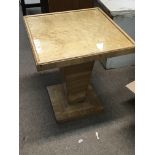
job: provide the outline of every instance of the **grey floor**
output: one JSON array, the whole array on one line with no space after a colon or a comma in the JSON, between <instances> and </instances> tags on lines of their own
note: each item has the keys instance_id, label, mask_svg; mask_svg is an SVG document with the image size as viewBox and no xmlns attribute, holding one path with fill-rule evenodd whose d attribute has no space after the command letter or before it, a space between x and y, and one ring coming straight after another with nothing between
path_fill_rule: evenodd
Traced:
<instances>
[{"instance_id":1,"label":"grey floor","mask_svg":"<svg viewBox=\"0 0 155 155\"><path fill-rule=\"evenodd\" d=\"M124 86L128 83L134 80L134 66L110 70L105 70L99 62L95 63L92 75L92 84L101 100L104 107L104 110L102 114L85 118L67 123L63 124L57 124L55 121L54 116L47 91L45 86L56 84L62 82L62 80L58 69L46 71L47 72L37 72L34 63L30 46L23 22L21 10L19 22L20 27L19 31L20 37L20 45L19 49L20 59L20 75L19 79L20 83L20 149L20 155L134 155L135 141L134 142L135 125L134 110L135 106L134 101L134 95ZM30 9L28 14L39 13L39 10L32 10ZM83 139L83 143L78 143L78 139ZM98 140L95 134L97 131L99 138Z\"/></svg>"}]
</instances>

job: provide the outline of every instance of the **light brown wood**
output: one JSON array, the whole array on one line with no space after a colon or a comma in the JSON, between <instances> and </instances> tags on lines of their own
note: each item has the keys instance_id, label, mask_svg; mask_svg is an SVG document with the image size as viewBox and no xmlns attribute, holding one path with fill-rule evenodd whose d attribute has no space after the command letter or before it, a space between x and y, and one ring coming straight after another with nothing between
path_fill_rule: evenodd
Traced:
<instances>
[{"instance_id":1,"label":"light brown wood","mask_svg":"<svg viewBox=\"0 0 155 155\"><path fill-rule=\"evenodd\" d=\"M72 11L44 14L28 16L25 16L24 19L28 34L31 43L36 64L38 70L42 70L49 69L55 67L63 67L76 64L79 64L87 61L99 59L105 56L111 56L130 53L134 51L134 43L132 39L120 28L101 10L98 8L93 8L89 9L85 9Z\"/></svg>"},{"instance_id":2,"label":"light brown wood","mask_svg":"<svg viewBox=\"0 0 155 155\"><path fill-rule=\"evenodd\" d=\"M69 103L72 104L76 104L81 101L85 101L84 100L86 97L87 90L89 82L91 76L92 68L93 70L94 61L90 62L80 64L67 67L62 68L61 70L63 74L65 83L65 89L67 98Z\"/></svg>"},{"instance_id":3,"label":"light brown wood","mask_svg":"<svg viewBox=\"0 0 155 155\"><path fill-rule=\"evenodd\" d=\"M67 121L76 119L95 114L98 114L103 111L103 107L100 101L95 93L91 87L90 85L88 88L87 95L86 99L82 102L80 102L77 104L71 104L73 105L68 104L68 101L66 97L64 89L64 85L62 84L57 84L59 85L55 85L47 87L47 88L50 98L55 116L57 122L65 122Z\"/></svg>"},{"instance_id":4,"label":"light brown wood","mask_svg":"<svg viewBox=\"0 0 155 155\"><path fill-rule=\"evenodd\" d=\"M99 112L103 109L97 96L90 86L88 87L91 74L93 67L94 60L99 59L106 56L106 57L134 52L134 43L132 39L120 28L103 12L98 8L93 8L91 9L87 9L54 13L36 15L28 16L24 17L25 23L32 49L38 72L39 71L53 68L54 67L60 67L64 77L64 82L65 83L48 87L48 91L52 104L56 118L58 122L70 120L90 114Z\"/></svg>"},{"instance_id":5,"label":"light brown wood","mask_svg":"<svg viewBox=\"0 0 155 155\"><path fill-rule=\"evenodd\" d=\"M79 118L87 115L94 114L95 114L102 111L103 107L100 103L100 102L95 93L92 89L91 85L89 85L92 69L93 69L94 61L90 61L85 63L64 67L60 69L64 78L64 83L52 86L47 87L50 98L53 108L54 112L57 122L63 122Z\"/></svg>"}]
</instances>

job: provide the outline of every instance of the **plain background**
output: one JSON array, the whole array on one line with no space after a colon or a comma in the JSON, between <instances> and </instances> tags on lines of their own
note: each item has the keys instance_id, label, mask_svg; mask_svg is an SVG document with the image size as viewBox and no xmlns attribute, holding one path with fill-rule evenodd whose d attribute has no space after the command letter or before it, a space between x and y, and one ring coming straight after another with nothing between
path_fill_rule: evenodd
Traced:
<instances>
[{"instance_id":1,"label":"plain background","mask_svg":"<svg viewBox=\"0 0 155 155\"><path fill-rule=\"evenodd\" d=\"M135 104L136 108L136 155L155 155L155 150L154 148L155 144L155 59L155 22L154 18L155 12L155 8L154 10L155 3L153 0L146 3L146 1L136 0L136 98L135 96L136 102ZM0 97L0 121L1 125L0 130L0 139L1 145L0 154L4 155L8 155L12 154L14 155L18 154L19 150L19 85L19 16L19 1L3 1L1 3L1 7L0 20L1 18L0 37L1 41L0 60L1 73L0 78L0 86L1 90Z\"/></svg>"}]
</instances>

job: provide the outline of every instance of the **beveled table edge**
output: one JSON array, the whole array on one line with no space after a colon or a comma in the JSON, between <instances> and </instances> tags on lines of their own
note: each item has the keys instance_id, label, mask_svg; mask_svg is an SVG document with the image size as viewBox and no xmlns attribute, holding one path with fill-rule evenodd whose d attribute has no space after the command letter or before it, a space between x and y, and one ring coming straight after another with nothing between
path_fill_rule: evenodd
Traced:
<instances>
[{"instance_id":1,"label":"beveled table edge","mask_svg":"<svg viewBox=\"0 0 155 155\"><path fill-rule=\"evenodd\" d=\"M124 55L135 52L135 45L133 39L121 28L102 10L98 7L93 7L95 8L91 8L74 10L60 12L56 12L40 14L23 16L24 21L26 29L29 35L28 35L32 50L32 51L35 61L36 66L38 71L41 71L58 67L63 67L76 64L82 63L88 61L99 59L103 58L104 56L109 57L118 56L123 54ZM121 33L125 35L125 37L134 45L129 47L123 48L121 48L109 51L105 51L98 53L93 53L88 55L84 55L77 57L69 58L53 61L49 61L44 63L40 62L38 55L36 53L35 46L32 40L32 35L28 25L26 21L26 18L31 17L44 16L58 14L62 14L66 13L84 11L91 10L95 10L97 9L113 24Z\"/></svg>"},{"instance_id":2,"label":"beveled table edge","mask_svg":"<svg viewBox=\"0 0 155 155\"><path fill-rule=\"evenodd\" d=\"M108 50L107 54L105 50L102 54L101 51L99 54L97 53L79 57L70 58L63 60L52 61L45 63L36 63L37 70L40 71L46 70L54 68L64 67L72 65L74 65L90 61L96 60L100 60L105 57L107 58L121 55L126 55L132 53L134 53L135 49L134 47L130 47L128 48L124 48L115 50L111 50L110 53ZM116 52L117 50L117 54Z\"/></svg>"}]
</instances>

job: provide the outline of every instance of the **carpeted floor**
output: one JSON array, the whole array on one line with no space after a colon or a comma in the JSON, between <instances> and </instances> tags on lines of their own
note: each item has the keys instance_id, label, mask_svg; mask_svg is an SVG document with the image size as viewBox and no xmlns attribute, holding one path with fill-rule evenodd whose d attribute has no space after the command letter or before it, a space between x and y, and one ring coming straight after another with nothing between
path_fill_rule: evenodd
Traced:
<instances>
[{"instance_id":1,"label":"carpeted floor","mask_svg":"<svg viewBox=\"0 0 155 155\"><path fill-rule=\"evenodd\" d=\"M134 95L124 86L128 83L134 80L134 66L110 70L105 70L99 62L96 62L93 70L92 79L92 83L98 95L101 99L104 107L103 113L97 116L93 116L63 124L57 124L55 121L54 116L47 91L45 86L56 84L62 82L62 80L58 69L42 72L37 72L35 67L29 42L22 19L22 14L20 10L20 17L19 21L20 29L19 31L20 35L20 45L19 49L20 59L20 75L19 79L20 83L20 155L134 155L134 138L135 129L134 118ZM95 134L97 131L99 138L98 140ZM35 11L31 9L29 13L34 13ZM79 143L80 138L84 142Z\"/></svg>"}]
</instances>

